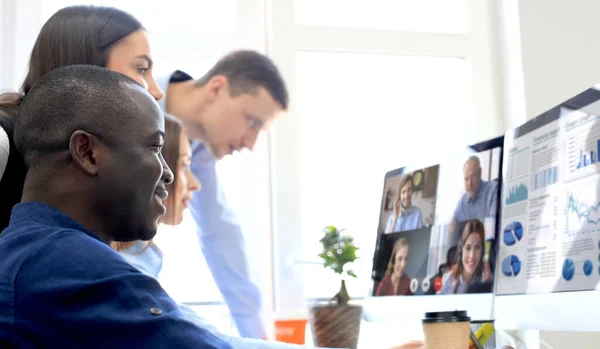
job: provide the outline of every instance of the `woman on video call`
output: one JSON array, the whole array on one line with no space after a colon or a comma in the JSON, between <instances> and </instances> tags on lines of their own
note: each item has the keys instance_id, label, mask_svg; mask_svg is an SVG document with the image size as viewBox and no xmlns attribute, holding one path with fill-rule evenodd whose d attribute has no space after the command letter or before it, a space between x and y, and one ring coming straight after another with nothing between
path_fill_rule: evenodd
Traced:
<instances>
[{"instance_id":1,"label":"woman on video call","mask_svg":"<svg viewBox=\"0 0 600 349\"><path fill-rule=\"evenodd\" d=\"M482 283L491 284L492 279L492 275L489 263L483 261L484 252L485 230L483 223L477 219L467 221L457 248L456 261L450 272L445 275L442 281L442 287L439 294L460 294L467 293L470 287Z\"/></svg>"},{"instance_id":2,"label":"woman on video call","mask_svg":"<svg viewBox=\"0 0 600 349\"><path fill-rule=\"evenodd\" d=\"M407 262L409 247L408 240L404 237L402 237L396 241L389 261L385 276L377 287L376 296L407 295L412 295L410 288L411 277L405 273Z\"/></svg>"}]
</instances>

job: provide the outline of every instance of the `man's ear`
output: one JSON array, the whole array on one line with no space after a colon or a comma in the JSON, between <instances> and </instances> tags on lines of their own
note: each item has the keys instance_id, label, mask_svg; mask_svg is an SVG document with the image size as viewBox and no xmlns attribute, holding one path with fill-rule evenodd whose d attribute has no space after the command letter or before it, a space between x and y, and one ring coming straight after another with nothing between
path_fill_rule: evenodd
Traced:
<instances>
[{"instance_id":1,"label":"man's ear","mask_svg":"<svg viewBox=\"0 0 600 349\"><path fill-rule=\"evenodd\" d=\"M227 77L223 75L216 75L211 78L208 83L208 96L211 101L215 99L221 93L225 92L229 93L229 83Z\"/></svg>"},{"instance_id":2,"label":"man's ear","mask_svg":"<svg viewBox=\"0 0 600 349\"><path fill-rule=\"evenodd\" d=\"M69 148L71 156L75 165L89 175L94 177L98 172L98 167L97 163L98 153L100 143L97 137L87 132L81 130L77 130L70 136Z\"/></svg>"}]
</instances>

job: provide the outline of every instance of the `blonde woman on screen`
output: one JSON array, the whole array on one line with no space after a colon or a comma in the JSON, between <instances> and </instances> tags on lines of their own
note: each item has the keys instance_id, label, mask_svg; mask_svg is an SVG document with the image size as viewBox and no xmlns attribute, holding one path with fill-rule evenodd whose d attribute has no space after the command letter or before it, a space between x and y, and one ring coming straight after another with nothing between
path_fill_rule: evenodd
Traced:
<instances>
[{"instance_id":1,"label":"blonde woman on screen","mask_svg":"<svg viewBox=\"0 0 600 349\"><path fill-rule=\"evenodd\" d=\"M411 278L405 273L409 249L409 245L408 240L404 237L402 237L396 241L389 261L385 276L379 284L376 292L376 296L409 295L413 294L410 289L410 284Z\"/></svg>"}]
</instances>

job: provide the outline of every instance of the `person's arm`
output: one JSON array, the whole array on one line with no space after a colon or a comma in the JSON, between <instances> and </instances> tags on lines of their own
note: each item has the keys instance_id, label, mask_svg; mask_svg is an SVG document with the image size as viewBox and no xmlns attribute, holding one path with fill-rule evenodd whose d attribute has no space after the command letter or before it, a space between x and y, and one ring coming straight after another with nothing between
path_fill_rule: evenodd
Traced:
<instances>
[{"instance_id":1,"label":"person's arm","mask_svg":"<svg viewBox=\"0 0 600 349\"><path fill-rule=\"evenodd\" d=\"M0 126L0 179L2 179L8 161L10 149L10 144L8 136L4 129Z\"/></svg>"},{"instance_id":2,"label":"person's arm","mask_svg":"<svg viewBox=\"0 0 600 349\"><path fill-rule=\"evenodd\" d=\"M15 280L15 308L14 333L22 347L47 346L68 347L149 347L230 349L230 345L209 332L185 320L177 305L160 286L157 280L140 272L120 257L118 253L102 242L86 236L81 232L66 231L51 235L41 248L31 247L32 253L23 260Z\"/></svg>"},{"instance_id":3,"label":"person's arm","mask_svg":"<svg viewBox=\"0 0 600 349\"><path fill-rule=\"evenodd\" d=\"M456 232L459 228L459 219L458 219L460 212L461 204L463 199L461 197L456 206L449 227L449 232L452 233Z\"/></svg>"},{"instance_id":4,"label":"person's arm","mask_svg":"<svg viewBox=\"0 0 600 349\"><path fill-rule=\"evenodd\" d=\"M287 343L272 341L268 341L260 339L246 338L232 337L219 332L215 327L210 324L203 318L196 313L189 307L182 304L178 304L186 319L197 325L210 331L215 335L231 345L235 349L317 349L316 347L308 345L289 344ZM321 348L324 349L330 349L328 348Z\"/></svg>"},{"instance_id":5,"label":"person's arm","mask_svg":"<svg viewBox=\"0 0 600 349\"><path fill-rule=\"evenodd\" d=\"M266 332L260 315L261 303L261 296L258 288L251 280L242 232L236 216L228 204L226 197L217 177L215 161L202 144L193 144L192 171L202 185L201 190L195 193L189 207L197 225L197 231L203 252L214 279L229 308L231 314L242 337L266 338Z\"/></svg>"},{"instance_id":6,"label":"person's arm","mask_svg":"<svg viewBox=\"0 0 600 349\"><path fill-rule=\"evenodd\" d=\"M395 224L394 220L394 216L392 213L388 219L387 226L386 224L385 234L392 233L394 229L394 224Z\"/></svg>"},{"instance_id":7,"label":"person's arm","mask_svg":"<svg viewBox=\"0 0 600 349\"><path fill-rule=\"evenodd\" d=\"M416 225L415 229L419 229L423 227L423 219L422 212L418 207L417 210L417 227Z\"/></svg>"},{"instance_id":8,"label":"person's arm","mask_svg":"<svg viewBox=\"0 0 600 349\"><path fill-rule=\"evenodd\" d=\"M486 204L489 209L487 213L488 218L489 217L496 217L497 211L497 203L498 185L496 181L491 181L491 189L490 201Z\"/></svg>"}]
</instances>

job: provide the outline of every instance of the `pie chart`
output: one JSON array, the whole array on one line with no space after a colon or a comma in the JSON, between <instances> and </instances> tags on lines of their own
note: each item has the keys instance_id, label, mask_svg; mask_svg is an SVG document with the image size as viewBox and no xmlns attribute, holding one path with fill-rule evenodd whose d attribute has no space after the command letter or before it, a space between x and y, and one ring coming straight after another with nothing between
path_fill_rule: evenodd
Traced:
<instances>
[{"instance_id":1,"label":"pie chart","mask_svg":"<svg viewBox=\"0 0 600 349\"><path fill-rule=\"evenodd\" d=\"M523 235L523 228L521 222L514 222L506 225L503 232L503 239L504 243L508 246L512 246L522 239Z\"/></svg>"},{"instance_id":2,"label":"pie chart","mask_svg":"<svg viewBox=\"0 0 600 349\"><path fill-rule=\"evenodd\" d=\"M590 259L586 260L585 259L583 266L583 271L586 276L590 276L593 270L593 264Z\"/></svg>"},{"instance_id":3,"label":"pie chart","mask_svg":"<svg viewBox=\"0 0 600 349\"><path fill-rule=\"evenodd\" d=\"M504 259L502 263L502 272L505 276L509 277L513 276L515 277L520 273L521 267L521 262L518 257L514 255L510 255L505 258Z\"/></svg>"},{"instance_id":4,"label":"pie chart","mask_svg":"<svg viewBox=\"0 0 600 349\"><path fill-rule=\"evenodd\" d=\"M567 281L570 281L573 277L575 273L575 265L572 259L568 258L564 261L562 269L562 274L563 278Z\"/></svg>"}]
</instances>

